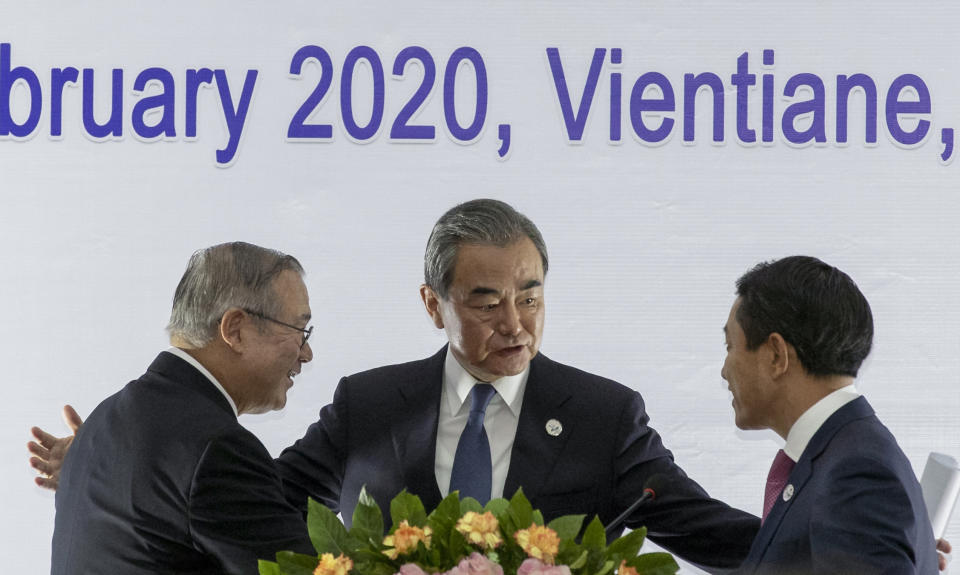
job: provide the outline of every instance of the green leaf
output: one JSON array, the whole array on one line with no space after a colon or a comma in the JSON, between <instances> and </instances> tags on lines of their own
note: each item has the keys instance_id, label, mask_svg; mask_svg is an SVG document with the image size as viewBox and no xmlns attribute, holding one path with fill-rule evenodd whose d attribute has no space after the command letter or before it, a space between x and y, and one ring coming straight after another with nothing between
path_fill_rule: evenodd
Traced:
<instances>
[{"instance_id":1,"label":"green leaf","mask_svg":"<svg viewBox=\"0 0 960 575\"><path fill-rule=\"evenodd\" d=\"M384 527L381 509L373 498L366 491L364 486L359 496L358 503L354 511L352 526L350 533L351 537L360 541L378 541L383 537Z\"/></svg>"},{"instance_id":2,"label":"green leaf","mask_svg":"<svg viewBox=\"0 0 960 575\"><path fill-rule=\"evenodd\" d=\"M534 523L539 526L544 526L544 519L542 513L538 510L533 510L532 514Z\"/></svg>"},{"instance_id":3,"label":"green leaf","mask_svg":"<svg viewBox=\"0 0 960 575\"><path fill-rule=\"evenodd\" d=\"M610 557L615 557L621 560L628 560L638 555L644 542L647 529L644 527L632 531L617 539L610 544L607 549L607 555Z\"/></svg>"},{"instance_id":4,"label":"green leaf","mask_svg":"<svg viewBox=\"0 0 960 575\"><path fill-rule=\"evenodd\" d=\"M534 523L533 516L533 508L529 501L522 492L522 489L518 489L510 501L507 513L516 530L517 529L524 529L529 527Z\"/></svg>"},{"instance_id":5,"label":"green leaf","mask_svg":"<svg viewBox=\"0 0 960 575\"><path fill-rule=\"evenodd\" d=\"M673 575L679 571L679 566L669 553L657 552L644 554L627 561L627 565L636 568L641 575Z\"/></svg>"},{"instance_id":6,"label":"green leaf","mask_svg":"<svg viewBox=\"0 0 960 575\"><path fill-rule=\"evenodd\" d=\"M562 540L574 539L579 533L586 515L566 515L555 519L548 524L549 528L553 529Z\"/></svg>"},{"instance_id":7,"label":"green leaf","mask_svg":"<svg viewBox=\"0 0 960 575\"><path fill-rule=\"evenodd\" d=\"M376 562L369 563L356 563L352 573L361 573L364 575L393 575L398 572L398 568L388 563Z\"/></svg>"},{"instance_id":8,"label":"green leaf","mask_svg":"<svg viewBox=\"0 0 960 575\"><path fill-rule=\"evenodd\" d=\"M307 520L309 535L318 555L327 552L337 555L344 553L348 545L348 537L347 530L336 516L330 509L311 498L308 502L308 515Z\"/></svg>"},{"instance_id":9,"label":"green leaf","mask_svg":"<svg viewBox=\"0 0 960 575\"><path fill-rule=\"evenodd\" d=\"M509 506L509 501L503 498L497 498L489 501L484 507L484 511L491 511L498 520L505 515Z\"/></svg>"},{"instance_id":10,"label":"green leaf","mask_svg":"<svg viewBox=\"0 0 960 575\"><path fill-rule=\"evenodd\" d=\"M407 520L409 525L423 527L426 523L426 512L423 504L419 497L408 492L404 488L391 502L390 507L390 511L394 530L403 520Z\"/></svg>"},{"instance_id":11,"label":"green leaf","mask_svg":"<svg viewBox=\"0 0 960 575\"><path fill-rule=\"evenodd\" d=\"M433 529L433 536L446 540L460 517L460 503L458 495L455 491L443 499L427 518L427 524Z\"/></svg>"},{"instance_id":12,"label":"green leaf","mask_svg":"<svg viewBox=\"0 0 960 575\"><path fill-rule=\"evenodd\" d=\"M570 563L569 567L573 570L579 569L583 567L586 563L588 556L588 552L585 550L583 550L579 557L574 561Z\"/></svg>"},{"instance_id":13,"label":"green leaf","mask_svg":"<svg viewBox=\"0 0 960 575\"><path fill-rule=\"evenodd\" d=\"M460 501L460 515L463 516L468 512L472 511L476 513L483 513L484 509L483 507L476 499L468 497Z\"/></svg>"},{"instance_id":14,"label":"green leaf","mask_svg":"<svg viewBox=\"0 0 960 575\"><path fill-rule=\"evenodd\" d=\"M605 575L610 572L611 572L615 565L614 561L610 560L606 560L603 564L601 568L595 575Z\"/></svg>"},{"instance_id":15,"label":"green leaf","mask_svg":"<svg viewBox=\"0 0 960 575\"><path fill-rule=\"evenodd\" d=\"M582 544L584 548L593 549L600 551L604 551L606 544L606 536L604 527L598 517L594 516L593 520L589 524L582 538Z\"/></svg>"},{"instance_id":16,"label":"green leaf","mask_svg":"<svg viewBox=\"0 0 960 575\"><path fill-rule=\"evenodd\" d=\"M279 565L277 563L264 560L258 560L259 574L262 575L282 575Z\"/></svg>"},{"instance_id":17,"label":"green leaf","mask_svg":"<svg viewBox=\"0 0 960 575\"><path fill-rule=\"evenodd\" d=\"M318 564L318 558L314 556L300 554L288 551L282 551L277 553L277 562L282 573L289 575L312 575Z\"/></svg>"}]
</instances>

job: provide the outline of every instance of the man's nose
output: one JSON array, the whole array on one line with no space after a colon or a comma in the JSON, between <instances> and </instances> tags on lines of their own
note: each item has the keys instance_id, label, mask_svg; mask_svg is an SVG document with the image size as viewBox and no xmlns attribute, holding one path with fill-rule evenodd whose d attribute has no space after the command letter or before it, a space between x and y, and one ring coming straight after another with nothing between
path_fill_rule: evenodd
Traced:
<instances>
[{"instance_id":1,"label":"man's nose","mask_svg":"<svg viewBox=\"0 0 960 575\"><path fill-rule=\"evenodd\" d=\"M304 342L304 343L300 350L299 359L300 363L307 363L313 360L313 355L312 348L310 342Z\"/></svg>"},{"instance_id":2,"label":"man's nose","mask_svg":"<svg viewBox=\"0 0 960 575\"><path fill-rule=\"evenodd\" d=\"M500 306L500 313L497 328L499 333L506 336L514 336L520 333L522 327L520 321L520 315L517 306L511 301Z\"/></svg>"}]
</instances>

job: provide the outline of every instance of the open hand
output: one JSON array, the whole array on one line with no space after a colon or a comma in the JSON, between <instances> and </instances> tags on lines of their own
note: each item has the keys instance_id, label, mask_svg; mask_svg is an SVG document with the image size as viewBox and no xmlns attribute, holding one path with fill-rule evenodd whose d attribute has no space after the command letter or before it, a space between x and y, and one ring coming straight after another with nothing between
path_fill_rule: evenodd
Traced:
<instances>
[{"instance_id":1,"label":"open hand","mask_svg":"<svg viewBox=\"0 0 960 575\"><path fill-rule=\"evenodd\" d=\"M38 486L55 491L58 485L59 477L63 461L76 433L83 421L71 405L65 405L62 414L65 424L72 430L72 434L64 437L57 437L50 434L38 427L32 427L31 432L36 441L31 441L26 445L32 455L29 460L30 466L37 470L38 475L34 480Z\"/></svg>"}]
</instances>

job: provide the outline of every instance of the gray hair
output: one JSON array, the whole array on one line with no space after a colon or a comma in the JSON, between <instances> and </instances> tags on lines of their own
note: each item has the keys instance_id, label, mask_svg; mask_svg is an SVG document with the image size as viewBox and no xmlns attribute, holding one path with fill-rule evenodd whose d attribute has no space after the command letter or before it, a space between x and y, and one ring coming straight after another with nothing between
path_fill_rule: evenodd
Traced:
<instances>
[{"instance_id":1,"label":"gray hair","mask_svg":"<svg viewBox=\"0 0 960 575\"><path fill-rule=\"evenodd\" d=\"M525 237L531 240L541 256L544 274L548 268L548 257L545 244L539 231L532 221L504 202L491 199L477 199L460 204L447 211L435 224L427 244L424 261L425 283L441 297L446 298L453 280L458 249L461 244L493 245L503 247Z\"/></svg>"},{"instance_id":2,"label":"gray hair","mask_svg":"<svg viewBox=\"0 0 960 575\"><path fill-rule=\"evenodd\" d=\"M280 315L281 310L272 286L273 281L281 272L289 270L304 274L302 266L293 256L244 242L234 242L214 246L195 252L189 260L187 268L176 289L168 329L169 335L197 348L202 348L214 338L219 323L224 313L232 308L250 309L268 316Z\"/></svg>"}]
</instances>

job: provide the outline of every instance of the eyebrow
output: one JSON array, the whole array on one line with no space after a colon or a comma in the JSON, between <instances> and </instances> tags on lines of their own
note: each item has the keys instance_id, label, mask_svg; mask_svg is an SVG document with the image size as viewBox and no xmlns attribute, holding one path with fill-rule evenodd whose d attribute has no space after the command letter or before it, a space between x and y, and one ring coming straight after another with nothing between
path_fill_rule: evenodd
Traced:
<instances>
[{"instance_id":1,"label":"eyebrow","mask_svg":"<svg viewBox=\"0 0 960 575\"><path fill-rule=\"evenodd\" d=\"M497 289L481 286L473 288L470 292L470 295L497 295L500 293ZM542 285L540 280L533 279L528 281L521 289L522 292Z\"/></svg>"}]
</instances>

